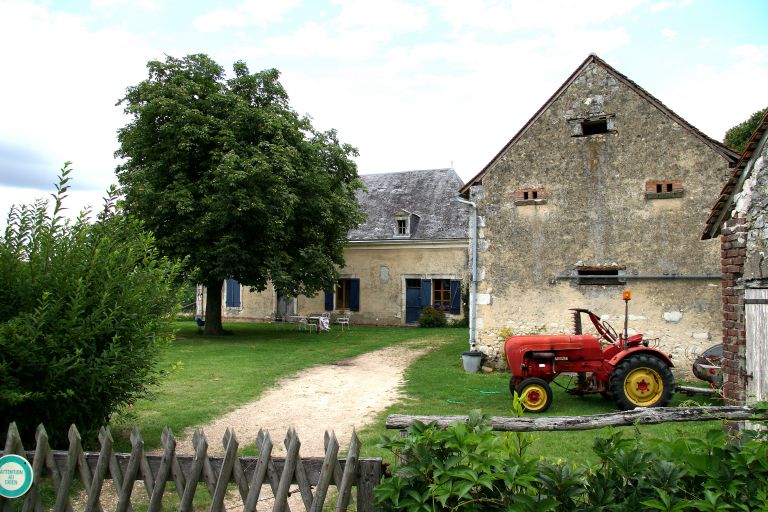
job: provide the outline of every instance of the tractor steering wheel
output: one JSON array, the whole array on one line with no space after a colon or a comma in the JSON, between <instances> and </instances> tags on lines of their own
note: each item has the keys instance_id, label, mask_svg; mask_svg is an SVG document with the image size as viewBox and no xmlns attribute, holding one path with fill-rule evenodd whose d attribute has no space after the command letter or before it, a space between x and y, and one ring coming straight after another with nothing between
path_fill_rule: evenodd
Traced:
<instances>
[{"instance_id":1,"label":"tractor steering wheel","mask_svg":"<svg viewBox=\"0 0 768 512\"><path fill-rule=\"evenodd\" d=\"M600 325L605 332L601 333L606 338L608 338L608 341L615 342L619 340L619 338L616 332L612 326L606 321L601 321Z\"/></svg>"}]
</instances>

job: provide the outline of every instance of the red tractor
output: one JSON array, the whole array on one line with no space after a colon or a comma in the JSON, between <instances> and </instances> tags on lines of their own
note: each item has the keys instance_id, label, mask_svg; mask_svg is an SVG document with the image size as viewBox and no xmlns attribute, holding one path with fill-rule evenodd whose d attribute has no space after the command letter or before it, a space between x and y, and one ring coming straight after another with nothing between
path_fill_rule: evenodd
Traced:
<instances>
[{"instance_id":1,"label":"red tractor","mask_svg":"<svg viewBox=\"0 0 768 512\"><path fill-rule=\"evenodd\" d=\"M571 309L574 313L574 334L510 336L505 343L505 353L512 376L510 382L510 391L519 395L525 410L536 413L544 412L550 407L552 400L551 382L560 374L576 374L576 385L566 387L569 393L579 395L599 392L604 398L612 399L621 410L628 410L637 407L663 407L669 402L675 390L675 380L670 368L674 366L669 356L654 348L649 347L648 340L644 340L642 334L627 335L628 327L625 314L624 334L617 334L613 327L587 309ZM587 315L599 336L582 333L582 315ZM627 290L624 294L627 313L630 294Z\"/></svg>"}]
</instances>

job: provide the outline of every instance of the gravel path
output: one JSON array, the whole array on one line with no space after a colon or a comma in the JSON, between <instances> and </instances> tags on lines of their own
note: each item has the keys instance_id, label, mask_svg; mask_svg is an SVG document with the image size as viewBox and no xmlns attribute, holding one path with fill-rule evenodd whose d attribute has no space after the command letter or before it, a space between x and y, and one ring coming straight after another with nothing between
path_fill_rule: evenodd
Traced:
<instances>
[{"instance_id":1,"label":"gravel path","mask_svg":"<svg viewBox=\"0 0 768 512\"><path fill-rule=\"evenodd\" d=\"M257 400L227 414L210 424L201 426L209 442L208 454L223 454L223 447L221 441L227 427L233 427L241 447L254 442L260 428L269 431L274 444L273 455L283 455L285 450L282 442L289 427L295 427L301 441L300 456L323 456L324 431L334 431L342 449L348 446L354 429L360 429L375 419L376 415L400 398L399 388L403 383L403 372L415 358L425 353L426 349L400 346L383 349L329 365L316 366L281 381ZM177 454L194 454L191 442L192 430L187 430L177 444Z\"/></svg>"}]
</instances>

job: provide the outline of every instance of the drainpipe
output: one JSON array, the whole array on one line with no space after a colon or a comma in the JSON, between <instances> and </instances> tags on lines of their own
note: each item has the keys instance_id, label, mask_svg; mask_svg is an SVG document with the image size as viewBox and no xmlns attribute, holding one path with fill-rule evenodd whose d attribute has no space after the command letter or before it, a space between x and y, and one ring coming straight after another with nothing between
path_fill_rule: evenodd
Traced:
<instances>
[{"instance_id":1,"label":"drainpipe","mask_svg":"<svg viewBox=\"0 0 768 512\"><path fill-rule=\"evenodd\" d=\"M456 195L455 199L464 204L469 205L472 209L472 215L470 225L470 250L471 268L470 279L469 302L469 320L470 340L469 338L470 351L474 351L476 342L476 312L477 306L476 302L477 286L477 227L478 219L476 203L462 199L460 196Z\"/></svg>"}]
</instances>

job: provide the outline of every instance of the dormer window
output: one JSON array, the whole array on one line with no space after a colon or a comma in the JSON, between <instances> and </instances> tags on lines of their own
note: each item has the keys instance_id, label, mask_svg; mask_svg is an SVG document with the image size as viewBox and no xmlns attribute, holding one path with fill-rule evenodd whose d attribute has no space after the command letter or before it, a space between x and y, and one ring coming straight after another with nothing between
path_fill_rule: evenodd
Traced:
<instances>
[{"instance_id":1,"label":"dormer window","mask_svg":"<svg viewBox=\"0 0 768 512\"><path fill-rule=\"evenodd\" d=\"M395 222L393 228L394 238L411 238L417 232L419 223L419 215L403 209L400 209L395 212L394 217Z\"/></svg>"},{"instance_id":2,"label":"dormer window","mask_svg":"<svg viewBox=\"0 0 768 512\"><path fill-rule=\"evenodd\" d=\"M407 236L408 234L408 223L407 219L397 219L397 230L396 234L399 236Z\"/></svg>"}]
</instances>

